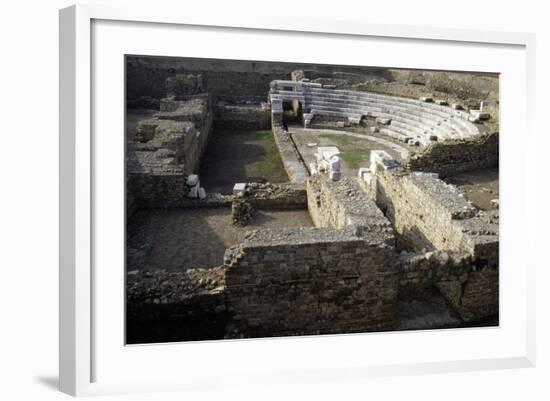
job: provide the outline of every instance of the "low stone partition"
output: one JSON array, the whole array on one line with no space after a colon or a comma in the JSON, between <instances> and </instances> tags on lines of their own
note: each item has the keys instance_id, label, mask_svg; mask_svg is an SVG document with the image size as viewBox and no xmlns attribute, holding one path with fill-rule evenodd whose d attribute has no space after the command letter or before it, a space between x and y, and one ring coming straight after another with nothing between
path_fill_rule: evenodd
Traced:
<instances>
[{"instance_id":1,"label":"low stone partition","mask_svg":"<svg viewBox=\"0 0 550 401\"><path fill-rule=\"evenodd\" d=\"M304 183L309 176L309 173L302 158L295 145L289 133L285 131L282 125L282 113L272 113L272 130L275 142L277 146L286 172L291 182L300 183Z\"/></svg>"},{"instance_id":2,"label":"low stone partition","mask_svg":"<svg viewBox=\"0 0 550 401\"><path fill-rule=\"evenodd\" d=\"M369 171L362 171L363 184L369 195L385 212L386 217L391 221L399 239L412 253L403 252L400 285L403 289L435 285L465 321L480 320L498 314L499 293L498 288L499 245L498 228L498 211L483 212L473 207L464 193L454 186L447 184L434 174L406 171L384 152L375 150L371 156L372 163Z\"/></svg>"},{"instance_id":3,"label":"low stone partition","mask_svg":"<svg viewBox=\"0 0 550 401\"><path fill-rule=\"evenodd\" d=\"M411 154L406 164L409 169L417 171L426 171L439 173L442 177L466 171L483 168L499 166L499 132L494 132L480 135L472 138L456 140L448 140L443 143L433 143Z\"/></svg>"},{"instance_id":4,"label":"low stone partition","mask_svg":"<svg viewBox=\"0 0 550 401\"><path fill-rule=\"evenodd\" d=\"M274 210L282 210L303 209L307 209L307 196L305 184L293 183L283 183L279 184L267 183L247 183L245 193L243 198L252 205L255 209Z\"/></svg>"},{"instance_id":5,"label":"low stone partition","mask_svg":"<svg viewBox=\"0 0 550 401\"><path fill-rule=\"evenodd\" d=\"M393 249L393 236L387 233L373 232L358 233L354 226L341 229L298 228L288 229L253 231L242 243L227 250L225 258L227 307L232 319L227 328L226 336L230 338L356 332L391 329L394 322L397 295L399 260Z\"/></svg>"},{"instance_id":6,"label":"low stone partition","mask_svg":"<svg viewBox=\"0 0 550 401\"><path fill-rule=\"evenodd\" d=\"M361 187L356 179L345 177L338 181L332 181L321 175L314 175L307 182L307 193L308 209L314 223L317 227L330 227L339 229L348 226L355 226L364 230L393 232L390 223L373 201L368 198L367 194Z\"/></svg>"},{"instance_id":7,"label":"low stone partition","mask_svg":"<svg viewBox=\"0 0 550 401\"><path fill-rule=\"evenodd\" d=\"M216 104L215 111L214 126L217 128L232 130L269 130L271 127L271 111L268 103L235 103L229 104L220 101Z\"/></svg>"}]
</instances>

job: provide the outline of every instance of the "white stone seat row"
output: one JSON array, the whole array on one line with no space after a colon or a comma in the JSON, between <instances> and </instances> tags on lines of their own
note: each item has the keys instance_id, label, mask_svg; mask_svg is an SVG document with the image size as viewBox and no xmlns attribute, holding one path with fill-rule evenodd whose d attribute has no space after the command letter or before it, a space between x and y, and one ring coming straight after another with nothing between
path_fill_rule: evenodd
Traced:
<instances>
[{"instance_id":1,"label":"white stone seat row","mask_svg":"<svg viewBox=\"0 0 550 401\"><path fill-rule=\"evenodd\" d=\"M373 103L352 101L346 102L344 98L337 101L330 101L320 98L306 96L306 104L313 108L319 108L319 106L325 106L339 108L344 108L355 111L359 110L384 112L388 114L397 114L405 117L406 114L418 117L433 123L427 125L438 126L442 124L454 130L460 132L462 137L477 135L479 132L475 126L457 115L451 114L445 114L438 111L434 113L432 109L422 107L405 105L394 102ZM417 121L422 122L418 118Z\"/></svg>"},{"instance_id":2,"label":"white stone seat row","mask_svg":"<svg viewBox=\"0 0 550 401\"><path fill-rule=\"evenodd\" d=\"M388 95L376 94L376 93L340 90L332 90L317 88L312 88L306 87L305 93L306 99L309 97L320 98L327 97L330 99L342 99L346 101L363 101L386 102L389 104L407 104L416 107L420 107L431 111L442 116L453 115L460 117L466 121L468 117L468 113L458 110L456 110L448 106L440 105L433 103L428 103L413 99Z\"/></svg>"},{"instance_id":3,"label":"white stone seat row","mask_svg":"<svg viewBox=\"0 0 550 401\"><path fill-rule=\"evenodd\" d=\"M472 132L464 132L461 126L448 121L431 119L429 116L424 116L411 113L396 111L392 113L387 112L386 109L377 107L366 107L358 109L338 107L325 104L314 103L310 105L312 110L321 111L334 111L342 113L344 115L349 114L349 116L363 115L367 116L388 118L396 122L409 125L417 129L422 133L426 131L432 131L436 129L441 132L441 138L466 137L476 135Z\"/></svg>"},{"instance_id":4,"label":"white stone seat row","mask_svg":"<svg viewBox=\"0 0 550 401\"><path fill-rule=\"evenodd\" d=\"M435 103L424 102L414 99L407 98L368 92L351 91L341 90L331 90L309 87L305 91L306 93L315 94L317 97L325 95L333 97L337 97L339 96L347 98L366 99L375 99L389 101L398 101L401 103L406 103L414 105L419 105L423 107L442 112L446 114L453 114L462 117L463 119L467 119L468 113L458 110L456 110L444 105L439 105Z\"/></svg>"},{"instance_id":5,"label":"white stone seat row","mask_svg":"<svg viewBox=\"0 0 550 401\"><path fill-rule=\"evenodd\" d=\"M472 137L479 134L478 128L468 120L468 113L444 105L429 103L414 99L374 93L324 88L319 84L300 81L274 81L271 86L270 97L273 107L273 112L281 112L281 105L283 101L296 100L302 102L305 123L309 124L315 115L345 118L352 123L359 123L364 116L388 119L390 125L380 127L380 133L404 142L417 142L423 144L428 144L435 140L441 140Z\"/></svg>"}]
</instances>

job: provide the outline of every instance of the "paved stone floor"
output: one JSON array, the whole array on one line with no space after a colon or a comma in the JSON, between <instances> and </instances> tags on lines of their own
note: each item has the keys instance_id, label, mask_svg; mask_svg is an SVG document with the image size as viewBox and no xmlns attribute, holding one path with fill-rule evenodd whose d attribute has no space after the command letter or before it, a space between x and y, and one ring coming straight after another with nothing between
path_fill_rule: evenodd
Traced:
<instances>
[{"instance_id":1,"label":"paved stone floor","mask_svg":"<svg viewBox=\"0 0 550 401\"><path fill-rule=\"evenodd\" d=\"M196 209L154 209L137 211L132 217L128 225L127 242L127 267L128 271L152 268L171 270L186 270L192 268L209 268L218 266L223 263L223 256L226 248L241 241L248 230L267 228L296 227L313 226L307 210L277 211L258 211L254 220L250 225L242 228L231 224L230 208L198 208Z\"/></svg>"}]
</instances>

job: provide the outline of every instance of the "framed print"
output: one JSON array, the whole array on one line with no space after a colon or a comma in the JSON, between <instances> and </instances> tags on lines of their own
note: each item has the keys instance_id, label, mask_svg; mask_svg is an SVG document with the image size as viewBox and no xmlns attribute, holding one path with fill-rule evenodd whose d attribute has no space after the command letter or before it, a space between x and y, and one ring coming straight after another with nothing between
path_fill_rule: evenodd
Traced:
<instances>
[{"instance_id":1,"label":"framed print","mask_svg":"<svg viewBox=\"0 0 550 401\"><path fill-rule=\"evenodd\" d=\"M390 26L252 16L227 22L221 15L204 17L146 9L116 9L100 6L73 6L60 12L60 178L61 182L60 337L60 390L75 395L216 387L335 378L534 366L533 254L529 252L536 212L529 202L527 190L535 187L535 178L527 172L535 157L533 148L517 146L517 135L532 141L534 39L532 35Z\"/></svg>"}]
</instances>

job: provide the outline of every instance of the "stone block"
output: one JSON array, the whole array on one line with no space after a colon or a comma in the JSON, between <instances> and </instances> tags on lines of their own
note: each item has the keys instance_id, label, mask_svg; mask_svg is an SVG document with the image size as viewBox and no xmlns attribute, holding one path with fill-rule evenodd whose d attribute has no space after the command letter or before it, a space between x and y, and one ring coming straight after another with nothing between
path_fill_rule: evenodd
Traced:
<instances>
[{"instance_id":1,"label":"stone block","mask_svg":"<svg viewBox=\"0 0 550 401\"><path fill-rule=\"evenodd\" d=\"M365 167L362 167L358 169L358 177L359 179L363 179L363 175L367 173L370 173L370 169Z\"/></svg>"},{"instance_id":2,"label":"stone block","mask_svg":"<svg viewBox=\"0 0 550 401\"><path fill-rule=\"evenodd\" d=\"M236 195L244 195L246 190L246 183L236 183L233 188L233 194Z\"/></svg>"},{"instance_id":3,"label":"stone block","mask_svg":"<svg viewBox=\"0 0 550 401\"><path fill-rule=\"evenodd\" d=\"M478 120L486 120L490 118L490 113L479 110L470 110L470 115L472 116Z\"/></svg>"},{"instance_id":4,"label":"stone block","mask_svg":"<svg viewBox=\"0 0 550 401\"><path fill-rule=\"evenodd\" d=\"M375 175L378 166L385 170L396 167L398 165L397 161L390 156L387 152L380 150L372 150L370 156L371 164L370 169Z\"/></svg>"},{"instance_id":5,"label":"stone block","mask_svg":"<svg viewBox=\"0 0 550 401\"><path fill-rule=\"evenodd\" d=\"M376 123L382 125L389 125L391 122L392 121L391 118L379 117L378 116L375 120Z\"/></svg>"}]
</instances>

